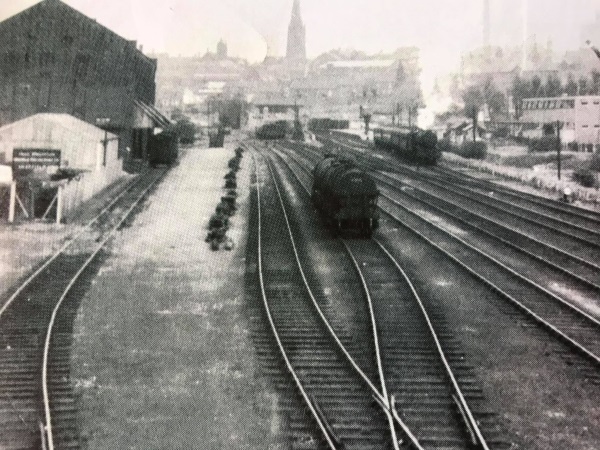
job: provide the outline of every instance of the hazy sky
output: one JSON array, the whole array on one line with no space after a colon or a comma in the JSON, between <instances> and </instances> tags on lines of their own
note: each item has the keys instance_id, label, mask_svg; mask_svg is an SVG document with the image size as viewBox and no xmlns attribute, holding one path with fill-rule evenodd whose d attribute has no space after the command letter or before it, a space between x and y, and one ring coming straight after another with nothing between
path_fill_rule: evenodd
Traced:
<instances>
[{"instance_id":1,"label":"hazy sky","mask_svg":"<svg viewBox=\"0 0 600 450\"><path fill-rule=\"evenodd\" d=\"M355 48L370 52L389 51L401 46L414 45L421 47L422 66L426 72L437 73L458 66L460 52L482 45L483 0L301 0L302 15L306 26L308 56L312 57L333 48ZM65 0L65 2L123 36L143 44L145 53L154 51L188 55L213 51L220 36L227 41L230 55L246 57L252 61L263 60L268 42L273 54L282 54L284 50L292 0ZM528 0L528 32L530 36L535 35L538 41L545 44L550 38L558 51L582 46L584 42L580 27L593 21L600 8L600 0ZM526 0L491 0L491 44L507 44L520 42L522 35L522 5ZM0 20L35 4L38 0L0 0Z\"/></svg>"}]
</instances>

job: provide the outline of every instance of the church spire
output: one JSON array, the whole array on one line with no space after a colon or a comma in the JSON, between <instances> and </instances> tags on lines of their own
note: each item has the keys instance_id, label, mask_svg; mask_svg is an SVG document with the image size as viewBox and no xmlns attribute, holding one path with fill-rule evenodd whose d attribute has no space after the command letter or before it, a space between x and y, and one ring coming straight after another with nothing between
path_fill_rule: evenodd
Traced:
<instances>
[{"instance_id":1,"label":"church spire","mask_svg":"<svg viewBox=\"0 0 600 450\"><path fill-rule=\"evenodd\" d=\"M302 21L300 9L300 4L299 0L294 0L291 18L288 30L288 36L286 58L293 60L306 60L306 55L305 32L305 27Z\"/></svg>"}]
</instances>

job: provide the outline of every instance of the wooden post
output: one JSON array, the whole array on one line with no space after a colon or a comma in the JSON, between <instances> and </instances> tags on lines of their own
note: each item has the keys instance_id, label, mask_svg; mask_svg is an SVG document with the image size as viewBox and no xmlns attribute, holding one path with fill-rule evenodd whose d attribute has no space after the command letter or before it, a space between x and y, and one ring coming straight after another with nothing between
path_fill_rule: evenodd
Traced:
<instances>
[{"instance_id":1,"label":"wooden post","mask_svg":"<svg viewBox=\"0 0 600 450\"><path fill-rule=\"evenodd\" d=\"M16 201L16 181L12 181L10 187L10 191L9 212L9 216L8 220L10 224L14 222L15 211Z\"/></svg>"},{"instance_id":2,"label":"wooden post","mask_svg":"<svg viewBox=\"0 0 600 450\"><path fill-rule=\"evenodd\" d=\"M62 219L63 199L63 187L61 184L58 188L57 197L57 201L56 220L56 224L60 224Z\"/></svg>"},{"instance_id":3,"label":"wooden post","mask_svg":"<svg viewBox=\"0 0 600 450\"><path fill-rule=\"evenodd\" d=\"M560 127L560 122L556 120L557 140L558 143L557 148L557 164L558 180L561 180L561 148Z\"/></svg>"}]
</instances>

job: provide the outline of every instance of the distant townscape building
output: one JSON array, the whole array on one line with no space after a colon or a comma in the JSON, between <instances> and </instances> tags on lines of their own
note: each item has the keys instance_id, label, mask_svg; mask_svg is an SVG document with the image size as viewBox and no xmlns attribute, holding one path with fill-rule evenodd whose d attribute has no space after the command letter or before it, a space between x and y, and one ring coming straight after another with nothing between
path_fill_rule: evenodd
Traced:
<instances>
[{"instance_id":1,"label":"distant townscape building","mask_svg":"<svg viewBox=\"0 0 600 450\"><path fill-rule=\"evenodd\" d=\"M119 157L145 158L148 141L156 128L169 122L157 123L155 116L149 116L148 110L160 118L160 113L154 110L156 61L144 55L136 46L136 42L125 39L59 0L44 0L0 23L1 58L0 71L0 125L4 125L40 112L66 113L119 135Z\"/></svg>"},{"instance_id":2,"label":"distant townscape building","mask_svg":"<svg viewBox=\"0 0 600 450\"><path fill-rule=\"evenodd\" d=\"M481 47L461 55L460 80L462 86L480 85L489 79L493 80L495 86L502 92L510 91L515 77L519 76L526 80L530 80L537 76L545 83L549 77L560 75L558 66L554 61L555 57L551 41L544 46L533 40L524 45L508 47L490 46Z\"/></svg>"},{"instance_id":3,"label":"distant townscape building","mask_svg":"<svg viewBox=\"0 0 600 450\"><path fill-rule=\"evenodd\" d=\"M203 55L187 57L162 54L155 55L158 62L157 77L157 97L156 104L159 109L169 112L179 111L188 115L196 115L206 110L208 99L218 96L232 95L239 92L242 79L247 75L248 65L246 61L228 56L227 45L224 41L220 39L215 54L208 51Z\"/></svg>"},{"instance_id":4,"label":"distant townscape building","mask_svg":"<svg viewBox=\"0 0 600 450\"><path fill-rule=\"evenodd\" d=\"M333 50L309 60L306 54L306 30L301 15L299 0L294 0L288 30L286 55L279 57L268 54L261 63L249 65L244 61L227 55L222 39L217 45L216 53L207 52L204 56L186 57L174 57L157 54L158 64L157 80L158 88L157 105L163 110L185 114L197 123L212 122L213 105L224 99L241 99L248 103L243 122L255 123L259 116L261 121L269 120L270 116L258 112L259 102L286 105L303 104L301 121L309 117L329 116L333 118L358 120L361 109L378 113L390 123L395 120L408 123L411 109L415 121L415 109L422 104L420 85L419 49L415 47L402 47L391 53L370 55L356 50Z\"/></svg>"},{"instance_id":5,"label":"distant townscape building","mask_svg":"<svg viewBox=\"0 0 600 450\"><path fill-rule=\"evenodd\" d=\"M561 129L561 142L565 145L570 144L572 149L588 152L600 151L600 96L564 96L548 98L528 98L523 100L523 114L521 118L521 122L535 125L528 137L539 137L545 134L555 134L557 121Z\"/></svg>"}]
</instances>

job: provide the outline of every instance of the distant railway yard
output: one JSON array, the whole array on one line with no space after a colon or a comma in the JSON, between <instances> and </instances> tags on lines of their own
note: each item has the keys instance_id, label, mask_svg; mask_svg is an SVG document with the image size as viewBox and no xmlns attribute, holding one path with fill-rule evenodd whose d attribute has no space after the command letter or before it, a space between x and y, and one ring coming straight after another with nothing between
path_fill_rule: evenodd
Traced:
<instances>
[{"instance_id":1,"label":"distant railway yard","mask_svg":"<svg viewBox=\"0 0 600 450\"><path fill-rule=\"evenodd\" d=\"M209 149L199 145L184 149L177 166L151 168L112 191L77 223L67 225L52 253L30 263L32 270L7 289L0 300L0 449L58 448L433 449L597 449L600 436L600 212L512 189L490 178L475 178L437 162L437 152L412 161L400 160L390 151L352 138L322 133L315 142L227 137L225 148ZM240 171L227 174L234 154ZM427 152L428 138L411 142ZM210 221L212 241L206 241Z\"/></svg>"}]
</instances>

